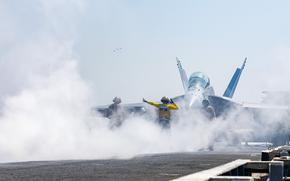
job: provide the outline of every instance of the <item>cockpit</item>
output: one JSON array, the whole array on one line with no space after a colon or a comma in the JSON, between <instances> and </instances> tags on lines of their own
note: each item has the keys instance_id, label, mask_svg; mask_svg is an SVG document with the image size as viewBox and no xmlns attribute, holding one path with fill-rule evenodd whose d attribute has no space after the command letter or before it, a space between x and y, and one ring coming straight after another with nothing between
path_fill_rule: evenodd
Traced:
<instances>
[{"instance_id":1,"label":"cockpit","mask_svg":"<svg viewBox=\"0 0 290 181\"><path fill-rule=\"evenodd\" d=\"M197 72L193 73L190 77L189 82L189 89L195 88L196 87L200 87L205 89L210 86L210 78L209 80L208 76L201 72Z\"/></svg>"}]
</instances>

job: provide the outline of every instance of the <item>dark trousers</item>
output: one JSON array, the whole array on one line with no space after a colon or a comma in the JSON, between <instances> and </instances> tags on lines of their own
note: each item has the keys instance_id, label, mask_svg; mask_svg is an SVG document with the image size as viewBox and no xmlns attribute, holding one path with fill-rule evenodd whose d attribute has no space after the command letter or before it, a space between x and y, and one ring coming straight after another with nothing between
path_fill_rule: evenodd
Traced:
<instances>
[{"instance_id":1,"label":"dark trousers","mask_svg":"<svg viewBox=\"0 0 290 181\"><path fill-rule=\"evenodd\" d=\"M161 128L166 128L166 129L170 128L170 119L164 118L159 118L158 123L163 127Z\"/></svg>"}]
</instances>

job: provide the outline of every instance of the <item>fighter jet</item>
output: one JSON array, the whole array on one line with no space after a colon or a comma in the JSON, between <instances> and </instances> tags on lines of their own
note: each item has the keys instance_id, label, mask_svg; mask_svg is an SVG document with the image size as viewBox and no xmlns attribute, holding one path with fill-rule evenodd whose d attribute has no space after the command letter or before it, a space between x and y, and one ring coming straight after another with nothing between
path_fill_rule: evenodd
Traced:
<instances>
[{"instance_id":1,"label":"fighter jet","mask_svg":"<svg viewBox=\"0 0 290 181\"><path fill-rule=\"evenodd\" d=\"M281 104L281 101L277 104L268 104L264 99L261 103L255 104L249 104L237 102L232 99L238 86L239 81L247 62L247 58L245 58L242 65L236 69L231 79L222 96L216 95L209 78L205 73L197 72L192 73L189 78L182 66L180 60L176 58L178 68L184 90L184 94L171 99L180 106L180 110L190 111L194 109L193 114L197 110L199 110L207 116L210 120L214 120L216 118L226 118L231 115L231 120L244 115L240 112L244 113L247 112L247 115L252 116L253 120L257 121L263 128L263 122L266 119L271 119L270 122L274 122L276 127L283 127L283 125L276 124L277 122L282 124L286 121L290 121L290 113L289 104ZM149 115L153 112L143 103L137 103L135 104L121 104L123 110L128 113L127 115L134 114ZM263 135L260 137L254 139L258 140L269 141L277 145L282 145L285 141L284 137L289 141L289 130L285 129L283 133L272 133L272 135ZM112 113L108 105L95 108L95 110L104 116L110 118ZM270 99L267 97L274 97L273 94L268 94L266 99ZM280 96L285 102L285 96ZM282 95L280 92L278 95Z\"/></svg>"},{"instance_id":2,"label":"fighter jet","mask_svg":"<svg viewBox=\"0 0 290 181\"><path fill-rule=\"evenodd\" d=\"M180 60L176 57L177 64L179 71L182 83L184 90L184 95L173 98L173 100L177 102L182 104L184 108L189 109L204 109L210 106L213 109L215 116L221 116L225 111L229 110L229 107L236 106L239 104L232 101L232 100L240 78L244 69L246 64L247 59L246 57L241 67L237 68L228 85L223 95L224 96L216 96L214 89L211 84L209 77L204 73L200 72L196 72L192 73L189 80L186 73L181 64Z\"/></svg>"},{"instance_id":3,"label":"fighter jet","mask_svg":"<svg viewBox=\"0 0 290 181\"><path fill-rule=\"evenodd\" d=\"M249 104L241 103L237 102L232 99L238 85L240 78L245 67L246 66L247 58L245 58L241 67L238 67L232 77L223 95L219 96L215 95L214 89L211 85L210 79L205 73L199 72L193 72L188 79L186 72L183 68L180 60L176 57L177 65L180 74L181 80L184 90L184 94L176 97L172 98L174 102L178 103L182 109L190 110L191 109L201 109L210 110L211 118L223 116L224 118L228 113L234 109L240 109L245 110L254 114L258 116L260 110L279 110L288 111L289 108L285 106L273 106L254 104ZM130 113L145 114L147 111L147 106L143 103L138 103L134 104L122 104L123 109ZM109 111L108 106L102 106L95 109L104 115Z\"/></svg>"},{"instance_id":4,"label":"fighter jet","mask_svg":"<svg viewBox=\"0 0 290 181\"><path fill-rule=\"evenodd\" d=\"M261 112L274 111L279 111L285 113L290 110L288 106L282 106L278 104L273 105L265 104L249 104L237 102L232 99L234 95L243 71L246 65L247 58L244 59L242 66L237 68L230 81L223 95L219 96L215 95L214 88L211 86L209 77L205 74L201 72L192 73L188 80L187 75L181 64L180 60L176 57L177 65L179 70L182 83L184 90L184 95L173 98L174 101L183 105L187 109L203 109L207 107L211 107L216 117L222 116L226 117L228 113L234 110L239 110L246 111L254 115L256 118L260 116Z\"/></svg>"}]
</instances>

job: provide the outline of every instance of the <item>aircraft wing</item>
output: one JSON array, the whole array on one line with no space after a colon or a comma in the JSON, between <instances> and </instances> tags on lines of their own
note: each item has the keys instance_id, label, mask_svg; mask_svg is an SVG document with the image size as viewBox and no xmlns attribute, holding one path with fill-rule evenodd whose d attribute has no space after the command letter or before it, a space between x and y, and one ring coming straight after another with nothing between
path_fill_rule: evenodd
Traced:
<instances>
[{"instance_id":1,"label":"aircraft wing","mask_svg":"<svg viewBox=\"0 0 290 181\"><path fill-rule=\"evenodd\" d=\"M290 114L290 107L288 106L272 105L262 104L264 105L258 104L253 104L243 103L242 106L244 109L250 111L254 113L264 112L265 113L273 112L274 110L274 112L283 114L285 113L290 115L289 112Z\"/></svg>"},{"instance_id":2,"label":"aircraft wing","mask_svg":"<svg viewBox=\"0 0 290 181\"><path fill-rule=\"evenodd\" d=\"M242 107L250 109L271 109L282 110L286 110L290 108L288 106L272 105L266 105L256 104L248 103L244 103L243 102Z\"/></svg>"},{"instance_id":3,"label":"aircraft wing","mask_svg":"<svg viewBox=\"0 0 290 181\"><path fill-rule=\"evenodd\" d=\"M171 99L175 102L178 103L184 100L184 95L182 95L178 96Z\"/></svg>"},{"instance_id":4,"label":"aircraft wing","mask_svg":"<svg viewBox=\"0 0 290 181\"><path fill-rule=\"evenodd\" d=\"M132 112L139 113L144 112L146 111L145 104L143 103L134 103L130 104L124 104L123 106L127 111Z\"/></svg>"},{"instance_id":5,"label":"aircraft wing","mask_svg":"<svg viewBox=\"0 0 290 181\"><path fill-rule=\"evenodd\" d=\"M240 103L236 102L229 98L225 97L215 96L211 95L207 97L210 103L210 105L214 108L216 116L219 116L230 110L232 110L234 108L238 108L242 106Z\"/></svg>"},{"instance_id":6,"label":"aircraft wing","mask_svg":"<svg viewBox=\"0 0 290 181\"><path fill-rule=\"evenodd\" d=\"M133 103L131 104L120 104L120 106L125 112L130 113L142 114L146 113L146 107L144 103ZM109 105L105 105L103 106L99 106L95 108L93 108L93 110L99 113L105 117L109 117L111 114L111 110L109 109Z\"/></svg>"},{"instance_id":7,"label":"aircraft wing","mask_svg":"<svg viewBox=\"0 0 290 181\"><path fill-rule=\"evenodd\" d=\"M120 106L125 112L130 114L132 113L142 115L146 113L150 113L150 108L151 106L147 104L142 102L143 103L138 103L124 104L120 104ZM94 111L98 113L99 113L105 117L109 117L112 113L110 109L109 108L110 105L103 105L105 106L100 106L93 108L93 112ZM180 105L184 99L184 95L180 95L171 99L178 104L180 107Z\"/></svg>"},{"instance_id":8,"label":"aircraft wing","mask_svg":"<svg viewBox=\"0 0 290 181\"><path fill-rule=\"evenodd\" d=\"M229 98L216 96L208 96L209 101L211 106L213 107L215 111L217 116L219 116L228 111L236 108L239 109L243 109L247 111L250 111L254 113L270 111L278 111L289 114L290 110L290 107L288 106L273 105L261 104L256 104L242 103L236 102Z\"/></svg>"}]
</instances>

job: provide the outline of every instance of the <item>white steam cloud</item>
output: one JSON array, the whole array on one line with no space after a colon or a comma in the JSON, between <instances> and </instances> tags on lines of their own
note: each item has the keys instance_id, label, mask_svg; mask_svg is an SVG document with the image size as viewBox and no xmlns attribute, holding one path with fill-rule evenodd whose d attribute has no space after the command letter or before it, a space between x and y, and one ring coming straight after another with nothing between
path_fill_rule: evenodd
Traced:
<instances>
[{"instance_id":1,"label":"white steam cloud","mask_svg":"<svg viewBox=\"0 0 290 181\"><path fill-rule=\"evenodd\" d=\"M0 91L1 112L0 117L0 161L73 159L92 159L118 157L116 158L130 157L138 154L187 151L195 151L202 149L215 142L217 138L227 143L232 142L237 138L243 140L259 137L260 123L254 122L247 114L233 115L230 120L219 119L211 122L204 119L196 113L182 115L180 119L173 123L171 131L163 131L153 120L147 120L141 117L129 117L119 129L112 130L108 128L108 120L91 113L91 109L95 104L92 99L94 92L87 82L83 80L79 73L77 59L73 52L73 46L77 24L74 20L79 18L86 7L81 0L70 1L66 0L56 1L35 0L28 3L0 1L1 15L8 20L0 25L4 32L0 34L2 52L0 66L0 80L2 84ZM265 129L276 124L272 122L264 120ZM30 18L34 20L32 25L28 25L24 18ZM23 15L24 21L18 19ZM237 129L243 133L236 133ZM14 12L9 10L15 8Z\"/></svg>"}]
</instances>

